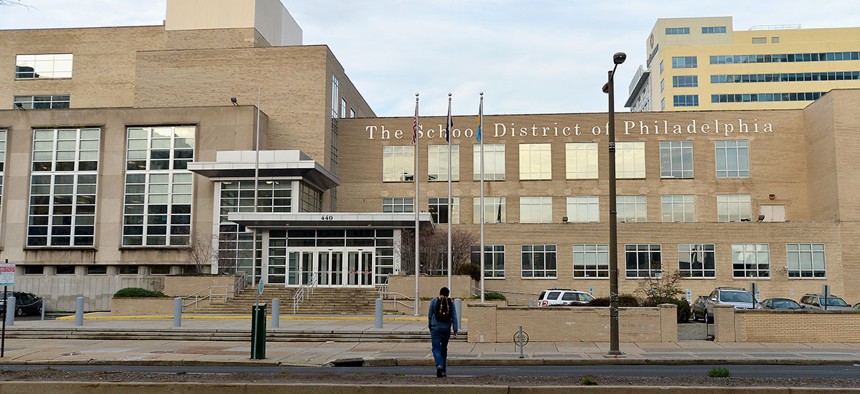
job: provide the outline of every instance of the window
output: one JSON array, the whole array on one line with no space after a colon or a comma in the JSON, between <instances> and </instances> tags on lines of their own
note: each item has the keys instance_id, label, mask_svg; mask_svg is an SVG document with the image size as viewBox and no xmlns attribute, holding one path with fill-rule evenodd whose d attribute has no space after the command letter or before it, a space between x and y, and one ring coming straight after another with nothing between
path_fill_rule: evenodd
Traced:
<instances>
[{"instance_id":1,"label":"window","mask_svg":"<svg viewBox=\"0 0 860 394\"><path fill-rule=\"evenodd\" d=\"M695 195L665 195L661 196L662 216L662 222L696 222L695 211Z\"/></svg>"},{"instance_id":2,"label":"window","mask_svg":"<svg viewBox=\"0 0 860 394\"><path fill-rule=\"evenodd\" d=\"M520 178L522 180L551 180L551 144L519 144Z\"/></svg>"},{"instance_id":3,"label":"window","mask_svg":"<svg viewBox=\"0 0 860 394\"><path fill-rule=\"evenodd\" d=\"M718 222L726 222L751 221L751 196L747 194L725 194L721 195L717 195L717 208Z\"/></svg>"},{"instance_id":4,"label":"window","mask_svg":"<svg viewBox=\"0 0 860 394\"><path fill-rule=\"evenodd\" d=\"M339 91L339 83L338 79L336 75L332 74L331 105L331 116L333 119L339 117L338 111Z\"/></svg>"},{"instance_id":5,"label":"window","mask_svg":"<svg viewBox=\"0 0 860 394\"><path fill-rule=\"evenodd\" d=\"M107 273L107 266L87 266L86 269L86 274L89 275L106 275Z\"/></svg>"},{"instance_id":6,"label":"window","mask_svg":"<svg viewBox=\"0 0 860 394\"><path fill-rule=\"evenodd\" d=\"M789 278L825 278L825 251L824 244L818 243L790 243L786 245L788 266L787 270Z\"/></svg>"},{"instance_id":7,"label":"window","mask_svg":"<svg viewBox=\"0 0 860 394\"><path fill-rule=\"evenodd\" d=\"M659 67L660 74L662 74L664 70L664 60L661 60Z\"/></svg>"},{"instance_id":8,"label":"window","mask_svg":"<svg viewBox=\"0 0 860 394\"><path fill-rule=\"evenodd\" d=\"M414 212L414 202L413 198L383 198L382 212L389 213L393 213Z\"/></svg>"},{"instance_id":9,"label":"window","mask_svg":"<svg viewBox=\"0 0 860 394\"><path fill-rule=\"evenodd\" d=\"M431 214L433 222L437 224L448 224L448 198L439 198L431 197L429 200L428 208ZM451 224L460 224L459 209L459 197L452 197L451 208Z\"/></svg>"},{"instance_id":10,"label":"window","mask_svg":"<svg viewBox=\"0 0 860 394\"><path fill-rule=\"evenodd\" d=\"M661 101L661 110L665 110L665 98L662 98Z\"/></svg>"},{"instance_id":11,"label":"window","mask_svg":"<svg viewBox=\"0 0 860 394\"><path fill-rule=\"evenodd\" d=\"M710 27L702 27L701 29L701 33L704 34L716 34L725 33L727 32L726 27L727 26L714 26Z\"/></svg>"},{"instance_id":12,"label":"window","mask_svg":"<svg viewBox=\"0 0 860 394\"><path fill-rule=\"evenodd\" d=\"M738 278L761 277L766 278L770 277L769 244L732 244L733 277Z\"/></svg>"},{"instance_id":13,"label":"window","mask_svg":"<svg viewBox=\"0 0 860 394\"><path fill-rule=\"evenodd\" d=\"M520 197L520 223L552 223L552 197Z\"/></svg>"},{"instance_id":14,"label":"window","mask_svg":"<svg viewBox=\"0 0 860 394\"><path fill-rule=\"evenodd\" d=\"M57 266L55 267L55 271L56 275L74 275L75 273L75 266L64 265L62 266Z\"/></svg>"},{"instance_id":15,"label":"window","mask_svg":"<svg viewBox=\"0 0 860 394\"><path fill-rule=\"evenodd\" d=\"M137 275L139 272L139 266L133 265L135 266L120 265L122 266L118 266L118 274L121 275Z\"/></svg>"},{"instance_id":16,"label":"window","mask_svg":"<svg viewBox=\"0 0 860 394\"><path fill-rule=\"evenodd\" d=\"M322 212L322 192L316 188L305 182L301 182L299 191L300 201L299 212Z\"/></svg>"},{"instance_id":17,"label":"window","mask_svg":"<svg viewBox=\"0 0 860 394\"><path fill-rule=\"evenodd\" d=\"M617 221L622 222L647 222L647 214L646 195L637 195L635 196L616 196L617 201L616 205L617 211Z\"/></svg>"},{"instance_id":18,"label":"window","mask_svg":"<svg viewBox=\"0 0 860 394\"><path fill-rule=\"evenodd\" d=\"M771 37L771 43L779 43L780 41L780 37L776 36L777 37Z\"/></svg>"},{"instance_id":19,"label":"window","mask_svg":"<svg viewBox=\"0 0 860 394\"><path fill-rule=\"evenodd\" d=\"M766 93L732 94L715 94L711 95L711 99L712 103L756 102L782 102L805 101L814 101L825 95L828 92L792 92L790 93Z\"/></svg>"},{"instance_id":20,"label":"window","mask_svg":"<svg viewBox=\"0 0 860 394\"><path fill-rule=\"evenodd\" d=\"M505 180L505 144L483 144L484 156L484 180ZM481 144L473 144L473 151L473 179L479 182L481 169L480 166L480 156Z\"/></svg>"},{"instance_id":21,"label":"window","mask_svg":"<svg viewBox=\"0 0 860 394\"><path fill-rule=\"evenodd\" d=\"M411 182L414 178L414 146L383 146L383 182L402 182L406 181Z\"/></svg>"},{"instance_id":22,"label":"window","mask_svg":"<svg viewBox=\"0 0 860 394\"><path fill-rule=\"evenodd\" d=\"M692 278L715 278L715 249L714 244L679 244L678 247L679 264L678 269L680 274L685 277Z\"/></svg>"},{"instance_id":23,"label":"window","mask_svg":"<svg viewBox=\"0 0 860 394\"><path fill-rule=\"evenodd\" d=\"M428 145L428 177L430 181L448 181L449 149L449 145ZM451 181L459 181L459 145L450 145L451 161Z\"/></svg>"},{"instance_id":24,"label":"window","mask_svg":"<svg viewBox=\"0 0 860 394\"><path fill-rule=\"evenodd\" d=\"M488 279L505 279L505 249L504 245L488 245L484 244L484 277ZM472 263L480 266L480 246L471 246L471 261Z\"/></svg>"},{"instance_id":25,"label":"window","mask_svg":"<svg viewBox=\"0 0 860 394\"><path fill-rule=\"evenodd\" d=\"M766 44L767 42L767 38L765 37L752 37L752 44Z\"/></svg>"},{"instance_id":26,"label":"window","mask_svg":"<svg viewBox=\"0 0 860 394\"><path fill-rule=\"evenodd\" d=\"M153 275L169 275L170 273L170 266L166 266L162 265L160 266L151 266L150 269L150 274Z\"/></svg>"},{"instance_id":27,"label":"window","mask_svg":"<svg viewBox=\"0 0 860 394\"><path fill-rule=\"evenodd\" d=\"M70 95L47 95L43 96L14 96L14 106L17 107L19 103L21 109L64 109L70 107Z\"/></svg>"},{"instance_id":28,"label":"window","mask_svg":"<svg viewBox=\"0 0 860 394\"><path fill-rule=\"evenodd\" d=\"M782 82L810 82L827 81L860 80L860 71L836 71L834 72L809 72L787 73L731 74L723 74L711 75L711 83L759 83ZM790 101L792 97L790 93L787 100L785 98L783 93L762 94L755 94L741 95L740 99L750 101ZM739 101L737 95L728 94L724 95L717 95L722 102L734 102ZM805 100L807 94L812 94L814 99L816 92L803 92L803 97ZM799 97L802 93L794 93Z\"/></svg>"},{"instance_id":29,"label":"window","mask_svg":"<svg viewBox=\"0 0 860 394\"><path fill-rule=\"evenodd\" d=\"M490 197L484 196L484 223L506 223L506 214L505 197ZM473 198L473 223L480 224L480 198Z\"/></svg>"},{"instance_id":30,"label":"window","mask_svg":"<svg viewBox=\"0 0 860 394\"><path fill-rule=\"evenodd\" d=\"M68 78L72 78L73 54L39 54L37 55L17 55L16 60L16 79L47 79Z\"/></svg>"},{"instance_id":31,"label":"window","mask_svg":"<svg viewBox=\"0 0 860 394\"><path fill-rule=\"evenodd\" d=\"M626 278L659 278L661 275L661 245L657 244L633 244L629 245L625 245L626 273Z\"/></svg>"},{"instance_id":32,"label":"window","mask_svg":"<svg viewBox=\"0 0 860 394\"><path fill-rule=\"evenodd\" d=\"M351 108L349 112L349 117L351 118L355 118L356 114L354 110L354 109Z\"/></svg>"},{"instance_id":33,"label":"window","mask_svg":"<svg viewBox=\"0 0 860 394\"><path fill-rule=\"evenodd\" d=\"M25 265L24 268L24 275L43 275L44 273L44 266L40 265Z\"/></svg>"},{"instance_id":34,"label":"window","mask_svg":"<svg viewBox=\"0 0 860 394\"><path fill-rule=\"evenodd\" d=\"M197 129L193 126L160 126L156 127L130 127L127 131L127 163L125 183L125 198L122 246L185 246L190 244L193 192L193 174L187 170L187 164L194 160L195 133Z\"/></svg>"},{"instance_id":35,"label":"window","mask_svg":"<svg viewBox=\"0 0 860 394\"><path fill-rule=\"evenodd\" d=\"M566 179L598 179L598 143L566 143Z\"/></svg>"},{"instance_id":36,"label":"window","mask_svg":"<svg viewBox=\"0 0 860 394\"><path fill-rule=\"evenodd\" d=\"M578 223L599 222L599 198L596 196L572 196L567 198L567 212L568 220L573 223Z\"/></svg>"},{"instance_id":37,"label":"window","mask_svg":"<svg viewBox=\"0 0 860 394\"><path fill-rule=\"evenodd\" d=\"M554 278L557 276L556 253L556 245L522 245L522 278Z\"/></svg>"},{"instance_id":38,"label":"window","mask_svg":"<svg viewBox=\"0 0 860 394\"><path fill-rule=\"evenodd\" d=\"M672 57L672 68L697 68L697 56L681 56L679 57Z\"/></svg>"},{"instance_id":39,"label":"window","mask_svg":"<svg viewBox=\"0 0 860 394\"><path fill-rule=\"evenodd\" d=\"M842 61L860 60L860 51L851 51L849 52L829 52L776 54L738 55L728 55L710 56L710 64L730 64L753 63L771 63L794 62Z\"/></svg>"},{"instance_id":40,"label":"window","mask_svg":"<svg viewBox=\"0 0 860 394\"><path fill-rule=\"evenodd\" d=\"M763 205L765 204L759 206L760 211L760 215L764 215L763 222L785 222L785 205L780 204L776 205L772 204Z\"/></svg>"},{"instance_id":41,"label":"window","mask_svg":"<svg viewBox=\"0 0 860 394\"><path fill-rule=\"evenodd\" d=\"M57 247L93 247L94 243L100 139L101 129L93 128L81 129L41 129L33 130L33 149L27 246L38 247L50 246Z\"/></svg>"},{"instance_id":42,"label":"window","mask_svg":"<svg viewBox=\"0 0 860 394\"><path fill-rule=\"evenodd\" d=\"M661 141L659 144L660 150L661 178L693 178L693 146L692 141Z\"/></svg>"},{"instance_id":43,"label":"window","mask_svg":"<svg viewBox=\"0 0 860 394\"><path fill-rule=\"evenodd\" d=\"M660 92L663 93L665 88L665 80L663 79L661 79L660 84Z\"/></svg>"},{"instance_id":44,"label":"window","mask_svg":"<svg viewBox=\"0 0 860 394\"><path fill-rule=\"evenodd\" d=\"M683 75L681 76L673 76L672 79L673 87L677 88L684 87L698 87L698 76L694 75Z\"/></svg>"},{"instance_id":45,"label":"window","mask_svg":"<svg viewBox=\"0 0 860 394\"><path fill-rule=\"evenodd\" d=\"M609 250L608 245L592 244L585 244L581 245L573 245L573 278L608 278L609 274Z\"/></svg>"},{"instance_id":46,"label":"window","mask_svg":"<svg viewBox=\"0 0 860 394\"><path fill-rule=\"evenodd\" d=\"M750 174L749 149L749 141L745 140L738 140L734 141L715 141L715 156L716 178L748 178Z\"/></svg>"},{"instance_id":47,"label":"window","mask_svg":"<svg viewBox=\"0 0 860 394\"><path fill-rule=\"evenodd\" d=\"M347 115L347 103L345 99L341 98L340 105L341 103L340 110L340 116L342 117L346 117Z\"/></svg>"},{"instance_id":48,"label":"window","mask_svg":"<svg viewBox=\"0 0 860 394\"><path fill-rule=\"evenodd\" d=\"M665 30L665 34L668 35L685 35L690 34L690 28L688 27L667 27Z\"/></svg>"},{"instance_id":49,"label":"window","mask_svg":"<svg viewBox=\"0 0 860 394\"><path fill-rule=\"evenodd\" d=\"M699 102L698 95L673 95L673 105L676 107L692 107L699 106Z\"/></svg>"},{"instance_id":50,"label":"window","mask_svg":"<svg viewBox=\"0 0 860 394\"><path fill-rule=\"evenodd\" d=\"M616 142L616 177L619 179L640 179L645 178L645 142Z\"/></svg>"}]
</instances>

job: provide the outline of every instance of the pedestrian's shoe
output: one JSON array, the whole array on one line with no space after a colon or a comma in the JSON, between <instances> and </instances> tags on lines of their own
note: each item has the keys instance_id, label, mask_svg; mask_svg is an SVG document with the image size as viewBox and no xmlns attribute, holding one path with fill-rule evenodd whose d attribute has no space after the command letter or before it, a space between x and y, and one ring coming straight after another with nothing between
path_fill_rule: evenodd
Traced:
<instances>
[{"instance_id":1,"label":"pedestrian's shoe","mask_svg":"<svg viewBox=\"0 0 860 394\"><path fill-rule=\"evenodd\" d=\"M444 371L441 367L437 367L437 371L436 376L439 378L445 377L446 376Z\"/></svg>"}]
</instances>

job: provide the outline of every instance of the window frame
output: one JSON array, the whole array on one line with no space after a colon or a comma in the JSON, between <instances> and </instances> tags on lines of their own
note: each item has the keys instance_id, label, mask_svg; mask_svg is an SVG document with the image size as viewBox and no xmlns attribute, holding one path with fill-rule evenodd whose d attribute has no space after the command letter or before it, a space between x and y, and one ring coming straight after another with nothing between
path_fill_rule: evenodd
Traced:
<instances>
[{"instance_id":1,"label":"window frame","mask_svg":"<svg viewBox=\"0 0 860 394\"><path fill-rule=\"evenodd\" d=\"M658 278L662 277L662 246L659 244L625 244L625 277L628 279L653 278ZM644 263L641 262L642 257L650 257L648 261ZM652 259L655 255L658 258L656 262L656 268ZM631 268L631 262L633 262L633 268Z\"/></svg>"},{"instance_id":2,"label":"window frame","mask_svg":"<svg viewBox=\"0 0 860 394\"><path fill-rule=\"evenodd\" d=\"M505 279L505 245L501 244L484 244L484 261L485 265L484 270L484 278L487 279L494 280ZM480 245L472 245L470 252L471 262L476 265L480 266Z\"/></svg>"},{"instance_id":3,"label":"window frame","mask_svg":"<svg viewBox=\"0 0 860 394\"><path fill-rule=\"evenodd\" d=\"M473 180L480 181L480 151L482 145L484 150L484 181L501 181L505 180L506 174L505 162L506 144L473 144Z\"/></svg>"},{"instance_id":4,"label":"window frame","mask_svg":"<svg viewBox=\"0 0 860 394\"><path fill-rule=\"evenodd\" d=\"M719 140L715 142L715 165L716 177L719 179L729 179L734 178L743 179L750 178L751 174L750 151L750 147L749 140Z\"/></svg>"},{"instance_id":5,"label":"window frame","mask_svg":"<svg viewBox=\"0 0 860 394\"><path fill-rule=\"evenodd\" d=\"M716 279L716 267L715 244L696 244L680 243L677 245L678 255L678 270L679 274L686 278L705 279ZM697 263L702 265L698 268L695 266ZM701 261L696 260L701 259Z\"/></svg>"},{"instance_id":6,"label":"window frame","mask_svg":"<svg viewBox=\"0 0 860 394\"><path fill-rule=\"evenodd\" d=\"M573 278L578 279L608 279L609 275L609 244L574 244L572 247L572 256Z\"/></svg>"},{"instance_id":7,"label":"window frame","mask_svg":"<svg viewBox=\"0 0 860 394\"><path fill-rule=\"evenodd\" d=\"M717 208L717 222L723 223L749 221L752 221L752 200L750 194L717 194L716 198Z\"/></svg>"},{"instance_id":8,"label":"window frame","mask_svg":"<svg viewBox=\"0 0 860 394\"><path fill-rule=\"evenodd\" d=\"M506 223L506 197L484 196L484 218L485 224L491 224ZM480 197L473 197L473 224L480 224ZM493 221L489 218L497 218Z\"/></svg>"},{"instance_id":9,"label":"window frame","mask_svg":"<svg viewBox=\"0 0 860 394\"><path fill-rule=\"evenodd\" d=\"M409 145L390 145L383 146L382 169L382 182L413 182L415 175L415 165L414 161L415 155L415 146Z\"/></svg>"},{"instance_id":10,"label":"window frame","mask_svg":"<svg viewBox=\"0 0 860 394\"><path fill-rule=\"evenodd\" d=\"M786 273L789 279L826 279L826 249L824 243L786 243ZM820 255L820 269L816 269L816 257ZM809 255L808 262L801 261L805 255ZM806 263L808 263L809 267L803 267ZM808 272L808 276L804 274Z\"/></svg>"},{"instance_id":11,"label":"window frame","mask_svg":"<svg viewBox=\"0 0 860 394\"><path fill-rule=\"evenodd\" d=\"M647 195L618 195L616 198L616 218L617 222L626 222L624 223L638 222L642 223L647 222ZM627 216L626 213L630 211L632 207L633 216Z\"/></svg>"},{"instance_id":12,"label":"window frame","mask_svg":"<svg viewBox=\"0 0 860 394\"><path fill-rule=\"evenodd\" d=\"M519 174L520 180L552 180L552 143L523 143L519 145ZM534 163L537 168L532 168ZM536 159L536 163L531 162Z\"/></svg>"},{"instance_id":13,"label":"window frame","mask_svg":"<svg viewBox=\"0 0 860 394\"><path fill-rule=\"evenodd\" d=\"M460 165L459 163L460 151L458 143L450 145L428 145L427 150L427 170L429 182L448 182L448 155L450 146L451 182L458 182L460 179ZM436 178L432 178L435 174Z\"/></svg>"},{"instance_id":14,"label":"window frame","mask_svg":"<svg viewBox=\"0 0 860 394\"><path fill-rule=\"evenodd\" d=\"M520 218L519 222L523 224L548 224L553 223L552 212L552 197L546 196L520 196ZM533 214L537 216L535 219L532 218Z\"/></svg>"},{"instance_id":15,"label":"window frame","mask_svg":"<svg viewBox=\"0 0 860 394\"><path fill-rule=\"evenodd\" d=\"M647 174L646 169L646 143L643 141L631 141L627 142L616 142L615 169L616 175L616 179L645 179Z\"/></svg>"},{"instance_id":16,"label":"window frame","mask_svg":"<svg viewBox=\"0 0 860 394\"><path fill-rule=\"evenodd\" d=\"M732 272L733 278L771 278L771 274L770 251L768 243L749 243L745 244L732 244Z\"/></svg>"},{"instance_id":17,"label":"window frame","mask_svg":"<svg viewBox=\"0 0 860 394\"><path fill-rule=\"evenodd\" d=\"M523 244L521 247L521 276L523 280L536 279L557 279L557 245L553 244ZM541 257L542 268L537 268L537 256ZM530 262L528 271L526 268L526 261ZM540 277L536 274L542 274ZM531 273L527 276L527 272ZM549 268L551 263L552 268Z\"/></svg>"},{"instance_id":18,"label":"window frame","mask_svg":"<svg viewBox=\"0 0 860 394\"><path fill-rule=\"evenodd\" d=\"M694 178L694 157L693 142L688 140L682 140L678 141L659 141L660 163L660 175L661 179L690 179Z\"/></svg>"},{"instance_id":19,"label":"window frame","mask_svg":"<svg viewBox=\"0 0 860 394\"><path fill-rule=\"evenodd\" d=\"M695 195L661 195L661 212L662 222L667 223L672 223L676 222L685 223L689 223L696 222L696 206ZM680 220L676 217L680 208ZM669 209L667 211L667 205Z\"/></svg>"},{"instance_id":20,"label":"window frame","mask_svg":"<svg viewBox=\"0 0 860 394\"><path fill-rule=\"evenodd\" d=\"M566 161L565 159L566 179L571 180L588 180L599 179L599 146L597 142L568 142L565 145Z\"/></svg>"},{"instance_id":21,"label":"window frame","mask_svg":"<svg viewBox=\"0 0 860 394\"><path fill-rule=\"evenodd\" d=\"M599 196L589 196L581 195L579 196L569 196L566 198L566 202L568 222L573 223L600 223L600 211ZM585 211L585 215L579 215L583 208Z\"/></svg>"}]
</instances>

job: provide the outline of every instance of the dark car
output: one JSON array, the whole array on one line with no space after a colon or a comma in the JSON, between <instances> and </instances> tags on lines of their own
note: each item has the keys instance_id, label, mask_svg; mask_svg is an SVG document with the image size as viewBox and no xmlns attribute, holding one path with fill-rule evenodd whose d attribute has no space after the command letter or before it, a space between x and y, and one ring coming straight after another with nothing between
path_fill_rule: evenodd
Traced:
<instances>
[{"instance_id":1,"label":"dark car","mask_svg":"<svg viewBox=\"0 0 860 394\"><path fill-rule=\"evenodd\" d=\"M42 308L42 298L31 293L23 292L7 292L8 296L15 296L15 316L36 315L41 314ZM0 294L0 314L5 315L6 308L5 299L7 298Z\"/></svg>"},{"instance_id":2,"label":"dark car","mask_svg":"<svg viewBox=\"0 0 860 394\"><path fill-rule=\"evenodd\" d=\"M708 296L699 296L691 306L692 317L693 321L704 320L706 313L706 303L708 299Z\"/></svg>"},{"instance_id":3,"label":"dark car","mask_svg":"<svg viewBox=\"0 0 860 394\"><path fill-rule=\"evenodd\" d=\"M778 310L797 310L804 309L804 307L791 299L783 298L769 298L761 301L760 306L761 309Z\"/></svg>"}]
</instances>

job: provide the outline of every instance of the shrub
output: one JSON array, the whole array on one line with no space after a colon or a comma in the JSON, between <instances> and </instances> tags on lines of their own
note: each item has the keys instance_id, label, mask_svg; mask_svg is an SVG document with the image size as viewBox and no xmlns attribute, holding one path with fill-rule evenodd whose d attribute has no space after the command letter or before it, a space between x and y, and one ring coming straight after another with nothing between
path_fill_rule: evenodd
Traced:
<instances>
[{"instance_id":1,"label":"shrub","mask_svg":"<svg viewBox=\"0 0 860 394\"><path fill-rule=\"evenodd\" d=\"M637 307L641 305L638 298L631 294L620 294L619 297L619 307ZM610 301L609 297L599 297L591 301L588 305L591 306L602 307L606 307L610 306Z\"/></svg>"},{"instance_id":2,"label":"shrub","mask_svg":"<svg viewBox=\"0 0 860 394\"><path fill-rule=\"evenodd\" d=\"M684 323L689 321L692 315L690 303L685 299L667 298L650 298L645 300L642 306L657 306L661 304L673 304L677 306L677 323Z\"/></svg>"},{"instance_id":3,"label":"shrub","mask_svg":"<svg viewBox=\"0 0 860 394\"><path fill-rule=\"evenodd\" d=\"M131 288L124 288L119 290L114 294L114 298L124 298L147 297L166 297L166 295L159 291L154 291L141 288L129 287Z\"/></svg>"},{"instance_id":4,"label":"shrub","mask_svg":"<svg viewBox=\"0 0 860 394\"><path fill-rule=\"evenodd\" d=\"M506 298L503 294L496 292L485 292L484 297L485 300L505 300Z\"/></svg>"},{"instance_id":5,"label":"shrub","mask_svg":"<svg viewBox=\"0 0 860 394\"><path fill-rule=\"evenodd\" d=\"M714 367L716 368L712 368L708 373L708 376L714 378L721 378L728 377L730 376L730 372L727 368L719 367Z\"/></svg>"},{"instance_id":6,"label":"shrub","mask_svg":"<svg viewBox=\"0 0 860 394\"><path fill-rule=\"evenodd\" d=\"M590 376L584 376L581 381L581 385L598 385L598 383L594 377Z\"/></svg>"}]
</instances>

